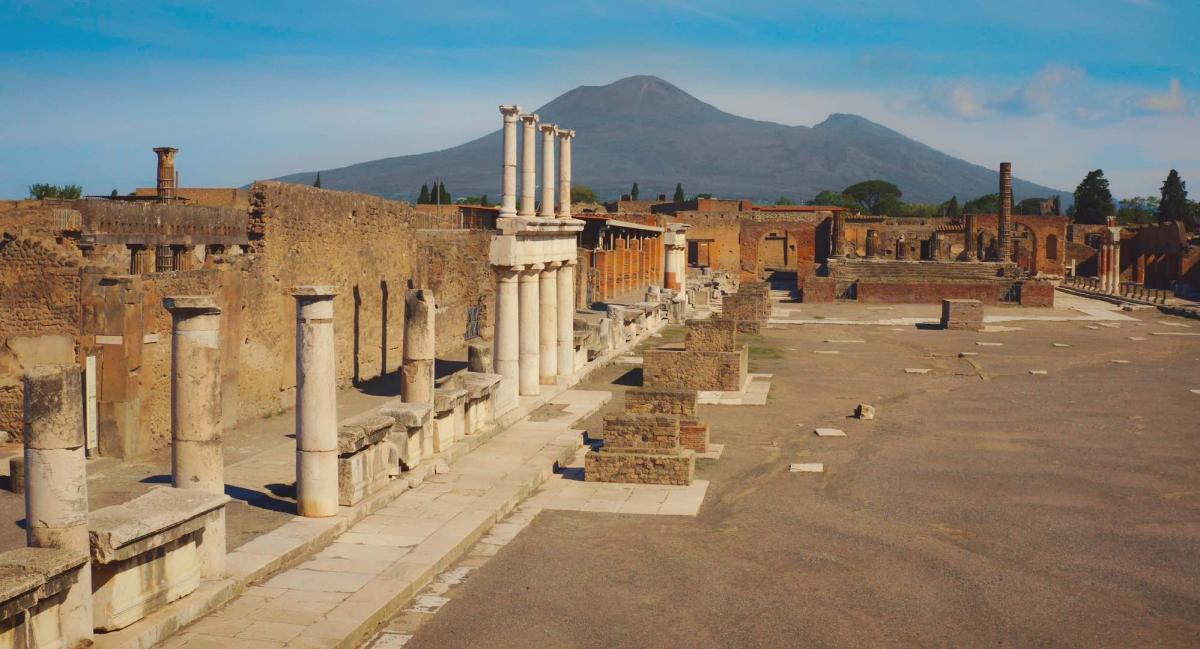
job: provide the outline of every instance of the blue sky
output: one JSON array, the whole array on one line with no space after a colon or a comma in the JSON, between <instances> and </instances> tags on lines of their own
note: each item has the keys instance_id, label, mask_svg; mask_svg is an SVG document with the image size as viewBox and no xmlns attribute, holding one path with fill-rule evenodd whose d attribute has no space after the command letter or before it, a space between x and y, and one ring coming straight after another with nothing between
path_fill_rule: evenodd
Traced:
<instances>
[{"instance_id":1,"label":"blue sky","mask_svg":"<svg viewBox=\"0 0 1200 649\"><path fill-rule=\"evenodd\" d=\"M953 155L990 167L1009 159L1020 177L1070 191L1090 168L1104 168L1118 196L1155 194L1169 167L1177 168L1200 192L1200 45L1194 35L1200 12L1197 0L884 1L788 2L742 1L432 2L16 2L0 0L0 198L22 197L31 182L80 183L91 194L154 184L153 146L177 145L183 185L230 186L265 177L453 146L498 127L499 102L535 107L578 85L599 85L633 74L656 74L727 112L789 124L815 124L833 111L861 114Z\"/></svg>"}]
</instances>

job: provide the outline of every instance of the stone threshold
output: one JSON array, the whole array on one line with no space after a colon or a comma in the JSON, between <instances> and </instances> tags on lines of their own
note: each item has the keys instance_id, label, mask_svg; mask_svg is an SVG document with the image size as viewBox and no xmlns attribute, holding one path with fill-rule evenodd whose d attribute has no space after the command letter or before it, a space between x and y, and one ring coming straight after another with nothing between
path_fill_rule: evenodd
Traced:
<instances>
[{"instance_id":1,"label":"stone threshold","mask_svg":"<svg viewBox=\"0 0 1200 649\"><path fill-rule=\"evenodd\" d=\"M247 590L253 583L290 568L326 547L357 523L387 506L405 493L418 487L435 473L435 466L447 467L460 460L502 432L522 421L531 413L566 392L598 369L610 365L618 356L625 355L666 325L660 321L627 342L595 358L568 378L560 377L558 386L543 385L538 396L519 397L508 410L498 413L491 425L456 442L446 451L429 458L382 489L350 507L340 507L337 515L326 518L297 517L277 528L248 542L227 554L226 565L228 577L218 580L206 580L190 595L167 605L124 629L94 636L94 646L103 649L149 649L168 639L173 634L229 602ZM529 495L532 489L523 494L517 502Z\"/></svg>"}]
</instances>

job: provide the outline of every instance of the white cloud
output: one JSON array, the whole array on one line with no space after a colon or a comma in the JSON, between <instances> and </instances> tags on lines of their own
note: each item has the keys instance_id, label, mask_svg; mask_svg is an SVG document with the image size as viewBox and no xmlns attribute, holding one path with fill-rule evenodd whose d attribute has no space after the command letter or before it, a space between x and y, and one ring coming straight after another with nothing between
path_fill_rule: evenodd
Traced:
<instances>
[{"instance_id":1,"label":"white cloud","mask_svg":"<svg viewBox=\"0 0 1200 649\"><path fill-rule=\"evenodd\" d=\"M1187 107L1187 102L1184 96L1180 79L1172 79L1167 94L1159 95L1147 95L1138 100L1138 107L1147 112L1162 114L1175 114L1184 112Z\"/></svg>"}]
</instances>

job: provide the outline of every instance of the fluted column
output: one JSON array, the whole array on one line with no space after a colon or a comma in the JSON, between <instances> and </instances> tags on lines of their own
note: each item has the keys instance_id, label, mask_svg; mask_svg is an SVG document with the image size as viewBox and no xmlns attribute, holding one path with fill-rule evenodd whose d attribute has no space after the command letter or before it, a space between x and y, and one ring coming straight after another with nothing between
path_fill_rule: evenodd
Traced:
<instances>
[{"instance_id":1,"label":"fluted column","mask_svg":"<svg viewBox=\"0 0 1200 649\"><path fill-rule=\"evenodd\" d=\"M540 117L536 114L522 114L520 118L523 130L521 180L521 198L519 212L519 216L530 217L536 216L536 127Z\"/></svg>"},{"instance_id":2,"label":"fluted column","mask_svg":"<svg viewBox=\"0 0 1200 649\"><path fill-rule=\"evenodd\" d=\"M335 340L333 326L333 301L337 291L333 286L301 286L292 291L297 303L296 366L296 498L299 515L307 517L325 517L335 515L338 509L338 486Z\"/></svg>"},{"instance_id":3,"label":"fluted column","mask_svg":"<svg viewBox=\"0 0 1200 649\"><path fill-rule=\"evenodd\" d=\"M557 371L560 376L570 377L574 371L574 331L575 293L576 289L575 280L575 268L577 264L576 260L570 260L562 263L557 273Z\"/></svg>"},{"instance_id":4,"label":"fluted column","mask_svg":"<svg viewBox=\"0 0 1200 649\"><path fill-rule=\"evenodd\" d=\"M172 451L172 482L174 487L220 494L225 492L221 411L220 330L220 309L213 297L207 296L176 296L164 298L164 307L172 314L172 370L171 393ZM226 532L224 508L220 508L217 520L208 523L199 548L201 573L204 578L216 579L224 576L226 548Z\"/></svg>"},{"instance_id":5,"label":"fluted column","mask_svg":"<svg viewBox=\"0 0 1200 649\"><path fill-rule=\"evenodd\" d=\"M539 380L542 385L554 385L558 373L557 364L558 357L557 352L558 338L557 334L558 310L557 278L559 262L547 262L539 275Z\"/></svg>"},{"instance_id":6,"label":"fluted column","mask_svg":"<svg viewBox=\"0 0 1200 649\"><path fill-rule=\"evenodd\" d=\"M996 246L996 261L1005 262L1009 260L1011 251L1011 218L1013 197L1011 175L1011 162L1002 162L1000 166L998 230Z\"/></svg>"},{"instance_id":7,"label":"fluted column","mask_svg":"<svg viewBox=\"0 0 1200 649\"><path fill-rule=\"evenodd\" d=\"M499 109L503 118L503 129L502 190L499 217L511 217L516 216L516 205L517 145L516 120L521 111L520 105L501 105Z\"/></svg>"},{"instance_id":8,"label":"fluted column","mask_svg":"<svg viewBox=\"0 0 1200 649\"><path fill-rule=\"evenodd\" d=\"M559 202L558 217L563 218L571 218L571 167L572 163L571 152L572 142L576 131L562 128L559 132L561 146L560 147L559 194Z\"/></svg>"},{"instance_id":9,"label":"fluted column","mask_svg":"<svg viewBox=\"0 0 1200 649\"><path fill-rule=\"evenodd\" d=\"M526 265L519 275L519 393L524 396L537 396L540 392L540 382L539 378L540 366L539 358L540 346L539 326L540 322L539 275L543 268L541 263Z\"/></svg>"},{"instance_id":10,"label":"fluted column","mask_svg":"<svg viewBox=\"0 0 1200 649\"><path fill-rule=\"evenodd\" d=\"M519 379L519 332L520 328L518 280L519 268L509 267L496 267L497 279L496 309L493 360L494 371L502 377L502 389L509 395L515 396Z\"/></svg>"},{"instance_id":11,"label":"fluted column","mask_svg":"<svg viewBox=\"0 0 1200 649\"><path fill-rule=\"evenodd\" d=\"M540 216L550 218L555 217L555 168L554 155L555 139L558 132L557 127L552 124L543 124L540 128L543 135L542 186L542 199Z\"/></svg>"}]
</instances>

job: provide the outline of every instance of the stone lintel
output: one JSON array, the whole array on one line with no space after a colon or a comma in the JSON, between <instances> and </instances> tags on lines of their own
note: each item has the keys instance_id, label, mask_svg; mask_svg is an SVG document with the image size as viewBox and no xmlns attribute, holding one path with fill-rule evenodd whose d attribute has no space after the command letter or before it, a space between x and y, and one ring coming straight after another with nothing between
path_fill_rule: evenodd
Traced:
<instances>
[{"instance_id":1,"label":"stone lintel","mask_svg":"<svg viewBox=\"0 0 1200 649\"><path fill-rule=\"evenodd\" d=\"M339 287L335 285L301 285L293 288L290 293L296 297L317 297L315 298L327 297L332 298L340 293Z\"/></svg>"},{"instance_id":2,"label":"stone lintel","mask_svg":"<svg viewBox=\"0 0 1200 649\"><path fill-rule=\"evenodd\" d=\"M215 519L214 513L230 501L230 496L201 491L161 487L121 504L104 508L91 512L88 522L92 558L99 563L105 564L126 559L158 547L203 528L210 518Z\"/></svg>"},{"instance_id":3,"label":"stone lintel","mask_svg":"<svg viewBox=\"0 0 1200 649\"><path fill-rule=\"evenodd\" d=\"M182 312L186 315L220 314L221 310L213 296L189 295L185 296L168 296L163 298L163 304L166 309L173 312L178 311Z\"/></svg>"}]
</instances>

